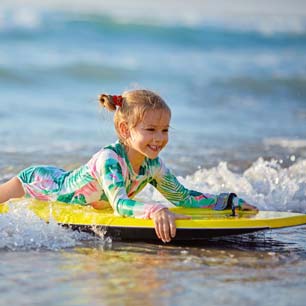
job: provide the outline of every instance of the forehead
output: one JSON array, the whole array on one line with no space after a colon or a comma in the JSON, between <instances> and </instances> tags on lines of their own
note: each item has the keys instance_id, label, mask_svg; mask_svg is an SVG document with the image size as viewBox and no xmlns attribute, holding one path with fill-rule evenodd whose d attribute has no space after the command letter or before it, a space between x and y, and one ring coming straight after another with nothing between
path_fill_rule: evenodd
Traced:
<instances>
[{"instance_id":1,"label":"forehead","mask_svg":"<svg viewBox=\"0 0 306 306\"><path fill-rule=\"evenodd\" d=\"M165 126L169 126L171 117L169 112L165 110L150 110L146 112L145 113L141 121L142 124L147 125Z\"/></svg>"}]
</instances>

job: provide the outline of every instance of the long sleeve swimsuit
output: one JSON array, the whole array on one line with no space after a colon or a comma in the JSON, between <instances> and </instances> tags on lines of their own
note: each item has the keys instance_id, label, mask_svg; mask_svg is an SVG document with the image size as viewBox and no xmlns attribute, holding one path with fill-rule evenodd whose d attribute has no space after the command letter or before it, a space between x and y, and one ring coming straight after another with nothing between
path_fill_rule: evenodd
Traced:
<instances>
[{"instance_id":1,"label":"long sleeve swimsuit","mask_svg":"<svg viewBox=\"0 0 306 306\"><path fill-rule=\"evenodd\" d=\"M129 160L124 146L119 142L103 148L98 152L84 165L73 171L67 171L55 167L47 166L32 166L20 172L17 176L21 182L25 191L25 196L41 200L50 201L59 201L71 204L87 205L99 201L106 201L110 203L116 213L123 216L132 216L138 218L151 218L152 214L166 206L154 203L145 203L134 200L135 195L141 191L148 183L155 187L166 199L176 206L187 207L197 207L213 208L217 200L217 196L198 192L185 188L170 171L159 157L155 159L145 158L143 163L140 168L139 173L135 173Z\"/></svg>"}]
</instances>

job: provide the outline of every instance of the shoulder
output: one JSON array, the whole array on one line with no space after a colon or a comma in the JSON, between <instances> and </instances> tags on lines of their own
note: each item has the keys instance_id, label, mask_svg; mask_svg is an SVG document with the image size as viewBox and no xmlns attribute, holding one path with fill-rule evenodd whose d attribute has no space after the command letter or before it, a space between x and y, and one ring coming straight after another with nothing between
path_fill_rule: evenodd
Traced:
<instances>
[{"instance_id":1,"label":"shoulder","mask_svg":"<svg viewBox=\"0 0 306 306\"><path fill-rule=\"evenodd\" d=\"M118 141L117 141L114 143L106 146L100 151L111 152L115 152L117 155L122 156L124 155L124 146Z\"/></svg>"},{"instance_id":2,"label":"shoulder","mask_svg":"<svg viewBox=\"0 0 306 306\"><path fill-rule=\"evenodd\" d=\"M116 159L120 156L119 155L116 150L115 150L113 145L110 145L103 148L92 156L91 161L103 160L112 159L112 158Z\"/></svg>"},{"instance_id":3,"label":"shoulder","mask_svg":"<svg viewBox=\"0 0 306 306\"><path fill-rule=\"evenodd\" d=\"M102 169L108 164L118 164L122 167L125 168L125 162L124 157L122 154L122 146L117 142L115 143L107 146L103 148L95 154L91 158L88 163L89 168L90 168L95 171Z\"/></svg>"}]
</instances>

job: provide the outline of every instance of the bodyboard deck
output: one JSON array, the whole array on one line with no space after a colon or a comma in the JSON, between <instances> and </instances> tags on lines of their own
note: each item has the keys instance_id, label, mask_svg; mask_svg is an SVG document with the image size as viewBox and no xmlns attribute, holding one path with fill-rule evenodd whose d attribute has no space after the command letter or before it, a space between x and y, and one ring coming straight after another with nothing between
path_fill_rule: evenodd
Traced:
<instances>
[{"instance_id":1,"label":"bodyboard deck","mask_svg":"<svg viewBox=\"0 0 306 306\"><path fill-rule=\"evenodd\" d=\"M176 236L174 240L185 240L185 241L206 239L223 236L242 234L265 230L296 226L306 224L306 214L270 211L249 212L238 211L236 216L231 216L231 210L218 211L200 208L170 208L175 213L191 216L190 220L176 220L177 232ZM154 228L153 220L116 216L113 212L112 208L107 208L100 210L96 210L90 206L72 205L59 202L46 202L34 200L28 200L28 207L33 213L47 222L51 219L59 224L73 228L82 231L87 231L95 233L102 231L108 236L115 240L158 240ZM10 203L0 204L0 214L4 214L9 211L11 205L19 205L14 201L10 201Z\"/></svg>"}]
</instances>

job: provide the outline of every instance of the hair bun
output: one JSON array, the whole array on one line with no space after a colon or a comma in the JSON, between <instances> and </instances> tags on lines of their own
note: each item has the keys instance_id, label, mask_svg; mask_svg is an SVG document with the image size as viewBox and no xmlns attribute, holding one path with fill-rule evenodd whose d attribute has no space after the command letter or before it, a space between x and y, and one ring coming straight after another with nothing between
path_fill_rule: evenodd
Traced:
<instances>
[{"instance_id":1,"label":"hair bun","mask_svg":"<svg viewBox=\"0 0 306 306\"><path fill-rule=\"evenodd\" d=\"M115 104L112 96L107 94L101 94L100 96L99 94L99 99L98 99L100 104L108 110L110 111L114 111L116 110L116 106Z\"/></svg>"}]
</instances>

